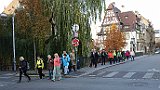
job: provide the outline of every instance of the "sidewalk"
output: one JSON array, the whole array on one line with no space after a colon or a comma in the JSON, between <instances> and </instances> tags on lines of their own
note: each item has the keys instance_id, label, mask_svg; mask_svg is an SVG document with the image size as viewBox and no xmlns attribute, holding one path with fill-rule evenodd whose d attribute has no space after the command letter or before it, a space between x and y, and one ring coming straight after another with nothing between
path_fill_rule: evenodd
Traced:
<instances>
[{"instance_id":1,"label":"sidewalk","mask_svg":"<svg viewBox=\"0 0 160 90\"><path fill-rule=\"evenodd\" d=\"M91 67L93 68L91 68L87 66L78 70L75 72L70 72L69 75L65 76L62 77L67 78L75 78L80 77L86 75L90 73L92 73L98 70L105 69L103 68L108 68L113 66L125 63L130 62L130 60L126 61L114 64L110 65L107 61L106 65L101 65L101 63L97 64L97 68ZM0 73L0 77L2 75L8 74L12 75L19 76L19 73L18 72L8 71L1 71ZM31 77L38 77L38 75L37 71L33 70L31 70L27 72ZM141 56L135 57L135 60L139 60L139 59L148 57L150 55L145 55ZM44 75L48 77L48 70L43 70L43 73L46 74Z\"/></svg>"}]
</instances>

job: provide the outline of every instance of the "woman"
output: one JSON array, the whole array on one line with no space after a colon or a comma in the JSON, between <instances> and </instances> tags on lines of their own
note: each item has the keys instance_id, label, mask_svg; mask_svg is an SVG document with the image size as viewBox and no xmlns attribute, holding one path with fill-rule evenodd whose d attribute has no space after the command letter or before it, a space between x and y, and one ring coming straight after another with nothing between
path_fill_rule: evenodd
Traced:
<instances>
[{"instance_id":1,"label":"woman","mask_svg":"<svg viewBox=\"0 0 160 90\"><path fill-rule=\"evenodd\" d=\"M19 72L20 71L18 84L19 83L21 82L22 74L24 74L28 79L29 82L31 79L27 73L26 74L27 70L27 61L23 59L25 58L22 56L18 59L20 60Z\"/></svg>"},{"instance_id":2,"label":"woman","mask_svg":"<svg viewBox=\"0 0 160 90\"><path fill-rule=\"evenodd\" d=\"M51 55L46 56L48 57L48 62L47 60L48 65L49 75L49 79L51 79L53 74L54 63L52 58Z\"/></svg>"},{"instance_id":3,"label":"woman","mask_svg":"<svg viewBox=\"0 0 160 90\"><path fill-rule=\"evenodd\" d=\"M70 58L73 70L76 71L76 63L74 50L72 50L72 52L70 54Z\"/></svg>"},{"instance_id":4,"label":"woman","mask_svg":"<svg viewBox=\"0 0 160 90\"><path fill-rule=\"evenodd\" d=\"M53 76L52 81L55 81L57 79L54 77L58 76L58 80L62 79L61 78L61 73L60 66L61 64L59 56L56 52L54 55L55 59L54 57L54 65Z\"/></svg>"},{"instance_id":5,"label":"woman","mask_svg":"<svg viewBox=\"0 0 160 90\"><path fill-rule=\"evenodd\" d=\"M69 71L68 67L69 65L70 59L69 55L65 54L64 54L62 58L63 65L64 69L64 75L67 75Z\"/></svg>"}]
</instances>

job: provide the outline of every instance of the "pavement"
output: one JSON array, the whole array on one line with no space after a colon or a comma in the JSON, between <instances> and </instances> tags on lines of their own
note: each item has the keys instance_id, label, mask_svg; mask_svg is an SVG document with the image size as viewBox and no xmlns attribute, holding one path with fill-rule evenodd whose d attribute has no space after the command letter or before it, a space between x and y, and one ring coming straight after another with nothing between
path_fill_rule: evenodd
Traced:
<instances>
[{"instance_id":1,"label":"pavement","mask_svg":"<svg viewBox=\"0 0 160 90\"><path fill-rule=\"evenodd\" d=\"M126 59L124 62L122 62L110 65L109 63L106 63L106 65L101 65L101 64L100 62L97 66L97 68L91 67L86 66L86 67L80 69L75 72L70 72L69 75L62 76L65 78L75 78L84 76L90 73L92 73L98 70L100 70L106 68L107 68L118 65L130 62L130 60L127 61ZM4 76L6 75L13 76L19 76L19 72L17 70L16 72L10 71L1 71L0 74L0 76ZM33 70L29 70L27 73L30 75L28 76L34 77L38 77L38 75L37 71ZM141 56L135 57L135 60L139 60L139 59L148 57L148 55L145 55ZM47 78L48 76L48 70L43 70L43 74L44 73Z\"/></svg>"}]
</instances>

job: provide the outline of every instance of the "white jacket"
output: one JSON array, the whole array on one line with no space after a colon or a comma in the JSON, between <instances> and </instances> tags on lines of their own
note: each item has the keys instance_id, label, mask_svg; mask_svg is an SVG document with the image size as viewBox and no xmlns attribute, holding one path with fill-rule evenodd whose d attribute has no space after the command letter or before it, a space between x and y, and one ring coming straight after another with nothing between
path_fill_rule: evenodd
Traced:
<instances>
[{"instance_id":1,"label":"white jacket","mask_svg":"<svg viewBox=\"0 0 160 90\"><path fill-rule=\"evenodd\" d=\"M134 51L131 51L130 54L131 56L135 56L135 55Z\"/></svg>"}]
</instances>

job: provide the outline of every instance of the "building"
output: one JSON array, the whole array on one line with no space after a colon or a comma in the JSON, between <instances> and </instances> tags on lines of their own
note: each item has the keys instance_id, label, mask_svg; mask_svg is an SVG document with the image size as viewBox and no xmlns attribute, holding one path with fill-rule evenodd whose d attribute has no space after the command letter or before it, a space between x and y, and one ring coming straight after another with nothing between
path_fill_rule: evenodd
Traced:
<instances>
[{"instance_id":1,"label":"building","mask_svg":"<svg viewBox=\"0 0 160 90\"><path fill-rule=\"evenodd\" d=\"M146 41L148 36L146 36L147 34L147 29L150 27L148 26L152 27L150 21L146 19L136 11L136 12L131 11L121 12L116 6L115 8L115 3L111 3L106 10L105 15L102 22L101 27L102 27L100 32L96 35L98 35L99 43L103 44L106 37L106 30L110 30L112 24L116 24L118 29L125 33L126 37L126 46L122 49L125 50L133 50L137 52L145 52L148 44L146 44ZM99 44L99 46L101 46L103 48L106 46L102 45Z\"/></svg>"},{"instance_id":2,"label":"building","mask_svg":"<svg viewBox=\"0 0 160 90\"><path fill-rule=\"evenodd\" d=\"M155 40L156 48L160 48L160 30L155 30Z\"/></svg>"},{"instance_id":3,"label":"building","mask_svg":"<svg viewBox=\"0 0 160 90\"><path fill-rule=\"evenodd\" d=\"M19 8L20 4L19 2L22 0L13 0L4 10L2 13L6 13L4 14L10 15L14 13L14 12L17 8L18 6Z\"/></svg>"}]
</instances>

